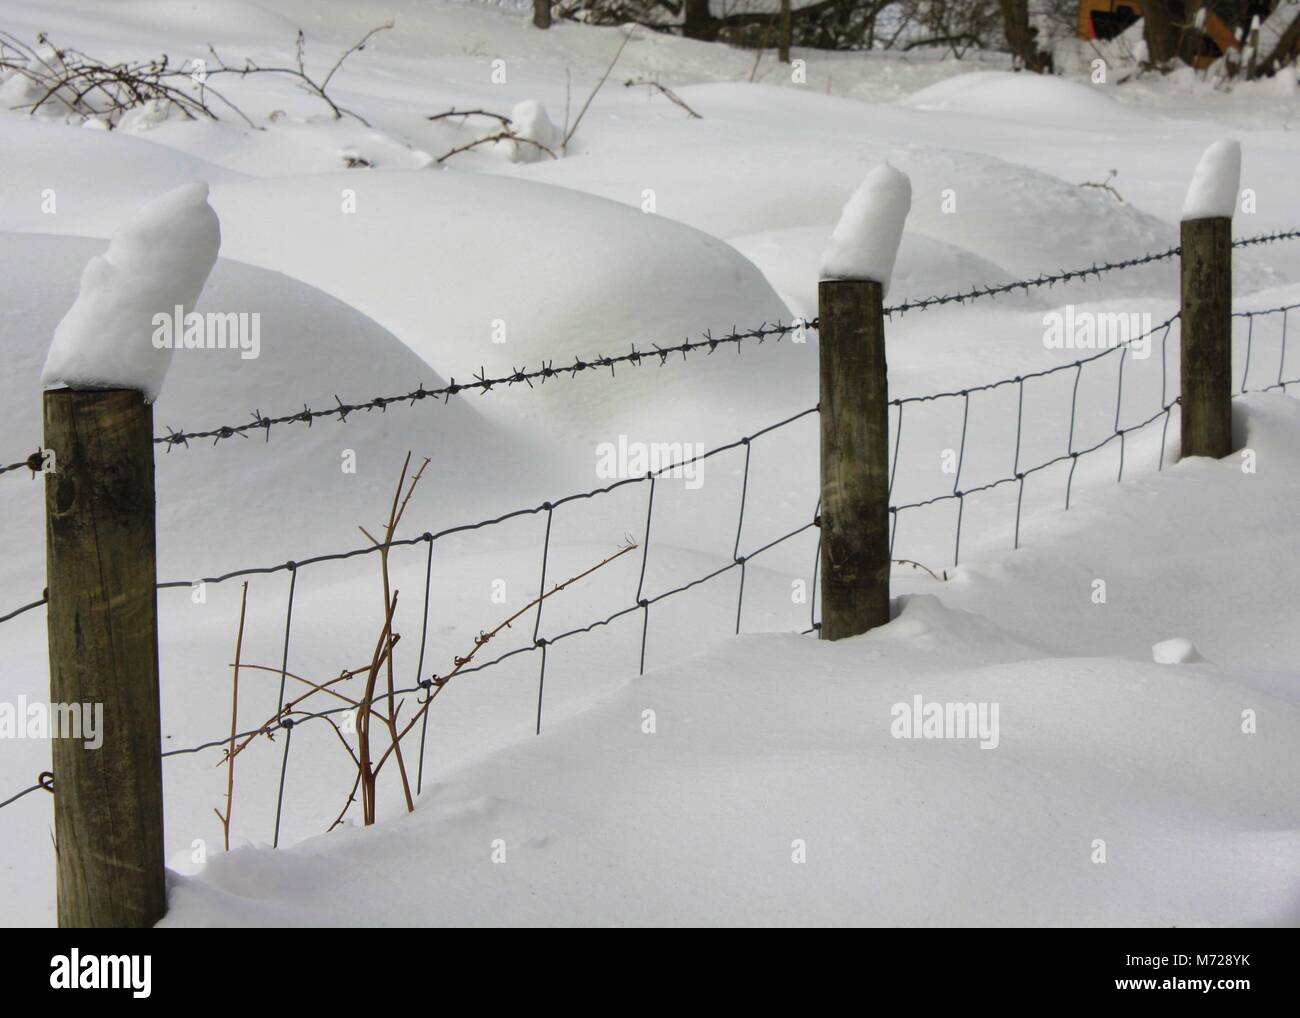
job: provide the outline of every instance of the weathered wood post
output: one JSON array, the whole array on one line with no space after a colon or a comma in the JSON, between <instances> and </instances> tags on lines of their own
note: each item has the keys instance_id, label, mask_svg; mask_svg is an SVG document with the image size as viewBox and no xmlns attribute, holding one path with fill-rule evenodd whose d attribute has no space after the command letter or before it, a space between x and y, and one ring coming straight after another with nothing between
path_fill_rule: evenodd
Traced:
<instances>
[{"instance_id":1,"label":"weathered wood post","mask_svg":"<svg viewBox=\"0 0 1300 1018\"><path fill-rule=\"evenodd\" d=\"M791 64L791 50L793 31L791 0L781 0L778 19L778 59L780 63Z\"/></svg>"},{"instance_id":2,"label":"weathered wood post","mask_svg":"<svg viewBox=\"0 0 1300 1018\"><path fill-rule=\"evenodd\" d=\"M536 28L547 29L551 26L551 0L533 0L533 22Z\"/></svg>"},{"instance_id":3,"label":"weathered wood post","mask_svg":"<svg viewBox=\"0 0 1300 1018\"><path fill-rule=\"evenodd\" d=\"M52 704L102 705L101 745L91 749L84 739L53 738L58 923L63 927L149 927L166 912L157 631L154 476L152 409L138 390L55 390L44 393L44 446L54 454L53 471L46 474L48 622Z\"/></svg>"},{"instance_id":4,"label":"weathered wood post","mask_svg":"<svg viewBox=\"0 0 1300 1018\"><path fill-rule=\"evenodd\" d=\"M821 638L833 640L856 635L890 621L889 487L888 468L888 405L882 283L867 279L823 279L819 285L821 525Z\"/></svg>"},{"instance_id":5,"label":"weathered wood post","mask_svg":"<svg viewBox=\"0 0 1300 1018\"><path fill-rule=\"evenodd\" d=\"M1231 403L1231 336L1232 268L1231 217L1184 219L1181 224L1181 455L1221 458L1232 452Z\"/></svg>"}]
</instances>

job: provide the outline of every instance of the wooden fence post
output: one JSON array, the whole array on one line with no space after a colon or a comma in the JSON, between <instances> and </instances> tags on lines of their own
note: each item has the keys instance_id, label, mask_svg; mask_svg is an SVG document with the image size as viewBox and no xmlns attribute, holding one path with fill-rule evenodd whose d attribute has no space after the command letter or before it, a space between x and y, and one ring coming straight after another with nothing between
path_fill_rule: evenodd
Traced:
<instances>
[{"instance_id":1,"label":"wooden fence post","mask_svg":"<svg viewBox=\"0 0 1300 1018\"><path fill-rule=\"evenodd\" d=\"M1231 218L1225 217L1184 220L1181 225L1181 455L1221 458L1232 452L1231 419L1231 333L1232 267Z\"/></svg>"},{"instance_id":2,"label":"wooden fence post","mask_svg":"<svg viewBox=\"0 0 1300 1018\"><path fill-rule=\"evenodd\" d=\"M536 28L547 29L551 26L552 19L551 10L551 0L533 0L533 22Z\"/></svg>"},{"instance_id":3,"label":"wooden fence post","mask_svg":"<svg viewBox=\"0 0 1300 1018\"><path fill-rule=\"evenodd\" d=\"M121 389L90 391L59 389L44 393L44 446L54 453L53 471L46 474L48 621L51 703L102 705L101 746L89 749L84 739L52 738L54 784L58 922L61 927L150 927L166 912L156 601L155 510L152 410L138 391Z\"/></svg>"},{"instance_id":4,"label":"wooden fence post","mask_svg":"<svg viewBox=\"0 0 1300 1018\"><path fill-rule=\"evenodd\" d=\"M871 280L833 279L819 282L819 304L821 519L821 638L833 640L859 634L888 622L890 615L889 576L890 572L888 446L889 423L882 284Z\"/></svg>"}]
</instances>

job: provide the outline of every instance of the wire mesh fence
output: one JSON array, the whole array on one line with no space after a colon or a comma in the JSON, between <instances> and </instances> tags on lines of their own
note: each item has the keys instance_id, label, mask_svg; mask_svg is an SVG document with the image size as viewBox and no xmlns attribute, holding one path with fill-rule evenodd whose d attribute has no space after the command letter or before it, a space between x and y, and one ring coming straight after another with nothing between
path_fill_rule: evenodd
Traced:
<instances>
[{"instance_id":1,"label":"wire mesh fence","mask_svg":"<svg viewBox=\"0 0 1300 1018\"><path fill-rule=\"evenodd\" d=\"M426 673L435 549L453 539L530 518L545 521L536 587L541 595L553 581L553 522L563 507L606 498L619 491L644 492L643 513L635 522L639 569L621 602L579 624L547 627L543 601L538 601L529 636L515 647L456 670L457 676L483 672L532 656L537 666L533 732L541 733L544 721L548 650L626 619L639 623L639 637L629 649L628 664L644 675L647 667L647 647L656 607L729 574L735 576L733 633L743 632L747 569L765 556L819 530L817 492L809 492L807 515L773 537L745 544L745 522L755 450L762 456L764 441L818 415L813 406L726 444L645 473L471 523L299 560L243 567L196 580L159 582L159 591L190 590L197 583L218 585L252 577L282 574L288 577L280 654L278 712L271 722L164 751L164 759L230 749L237 741L281 734L272 844L280 844L294 731L379 702L381 695L320 710L283 709L296 635L302 632L302 619L295 619L299 576L318 566L379 555L398 548L424 549L422 607L416 679L381 696L429 697L439 688L439 676ZM1180 400L1170 378L1170 336L1176 334L1181 316L1176 313L1137 335L1069 362L976 385L891 400L890 551L896 562L917 562L904 556L899 521L953 503L951 563L960 563L963 531L972 499L1004 489L1014 493L1014 508L1007 502L1012 547L1019 548L1026 483L1059 466L1063 471L1063 507L1069 509L1078 461L1115 445L1118 453L1117 481L1124 478L1128 443L1136 434L1161 423L1155 470L1163 469L1170 416ZM647 562L668 542L656 530L656 493L665 476L688 465L729 455L742 459L730 554L715 566L658 589L647 584ZM268 418L256 410L248 423L193 431L174 429L154 440L168 449L198 439L222 440L261 431L267 441L273 426L347 416L431 398L444 400L466 391L490 392L496 385L534 384L566 374L651 362L753 341L779 340L799 329L816 329L817 321L761 327L674 346L589 359L491 378L480 370L472 382L352 403ZM1241 374L1235 395L1282 390L1300 381L1287 370L1288 319L1299 303L1233 314L1246 330L1236 345ZM944 475L943 490L903 499L894 492L900 464L908 460L903 443L919 413L953 407L952 469ZM1014 397L1015 432L1007 431L1006 465L987 476L972 477L973 422L986 400ZM1033 456L1027 448L1026 396L1051 383L1069 391L1069 415L1057 447ZM899 313L1095 276L1177 256L1176 250L961 294L907 302L885 311ZM1126 405L1126 367L1132 372L1137 350L1159 347L1159 376L1144 383L1145 406ZM1112 396L1090 402L1090 415L1104 414L1105 428L1085 438L1080 431L1084 378L1097 375L1096 392L1113 384ZM806 634L818 629L817 579L821 541L811 558ZM40 790L54 791L53 775L47 772L0 802L0 810ZM424 786L429 713L421 722L415 786L418 793ZM44 595L0 615L0 623L11 621L46 604ZM1300 236L1299 230L1236 241L1241 246ZM39 471L41 452L1 469Z\"/></svg>"}]
</instances>

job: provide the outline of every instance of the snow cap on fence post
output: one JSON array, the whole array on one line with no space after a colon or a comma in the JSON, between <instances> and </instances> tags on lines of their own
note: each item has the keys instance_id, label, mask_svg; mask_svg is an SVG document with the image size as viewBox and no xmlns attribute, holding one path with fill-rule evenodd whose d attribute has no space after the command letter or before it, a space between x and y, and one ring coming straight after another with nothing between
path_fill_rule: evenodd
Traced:
<instances>
[{"instance_id":1,"label":"snow cap on fence post","mask_svg":"<svg viewBox=\"0 0 1300 1018\"><path fill-rule=\"evenodd\" d=\"M1196 167L1187 191L1181 217L1183 221L1212 218L1232 218L1236 207L1240 181L1241 151L1239 142L1233 139L1224 139L1211 144L1202 155Z\"/></svg>"},{"instance_id":2,"label":"snow cap on fence post","mask_svg":"<svg viewBox=\"0 0 1300 1018\"><path fill-rule=\"evenodd\" d=\"M191 314L217 257L221 240L218 216L208 203L207 183L185 184L147 203L113 233L107 251L92 258L83 269L77 299L56 328L40 380L45 389L64 386L74 389L134 389L142 392L149 403L157 399L185 322L175 320L178 307L182 316ZM167 345L155 343L160 315L168 318Z\"/></svg>"},{"instance_id":3,"label":"snow cap on fence post","mask_svg":"<svg viewBox=\"0 0 1300 1018\"><path fill-rule=\"evenodd\" d=\"M821 279L867 279L879 282L886 295L911 201L911 183L906 175L886 162L873 169L847 202L822 257Z\"/></svg>"}]
</instances>

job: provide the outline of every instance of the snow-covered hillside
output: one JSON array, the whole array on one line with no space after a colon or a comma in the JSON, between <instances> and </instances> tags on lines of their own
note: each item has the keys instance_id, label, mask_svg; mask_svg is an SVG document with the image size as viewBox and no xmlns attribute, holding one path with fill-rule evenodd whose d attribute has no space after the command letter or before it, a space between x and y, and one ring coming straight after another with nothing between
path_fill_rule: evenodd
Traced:
<instances>
[{"instance_id":1,"label":"snow-covered hillside","mask_svg":"<svg viewBox=\"0 0 1300 1018\"><path fill-rule=\"evenodd\" d=\"M894 624L835 646L807 637L817 537L812 529L748 562L737 638L738 569L653 607L644 636L639 612L548 650L541 737L532 620L504 634L493 652L522 651L499 666L455 680L431 714L423 794L410 817L389 784L377 828L324 833L346 798L351 765L324 724L295 733L278 851L271 850L282 745L259 740L240 760L230 855L219 853L220 749L166 760L166 851L177 874L168 923L1019 923L1300 923L1300 673L1296 630L1300 413L1290 393L1238 399L1239 431L1258 464L1177 462L1177 420L1125 436L1124 483L1115 485L1120 444L1033 476L1018 510L1015 484L966 502L956 569L953 502L905 515L894 553L928 568L897 568ZM450 109L509 114L530 99L570 127L623 40L619 30L559 23L543 34L517 9L444 0L0 0L0 28L30 43L38 34L106 60L152 57L291 63L299 27L309 68L322 75L368 30L394 20L338 70L329 94L369 122L341 117L285 76L213 81L254 126L217 104L220 121L136 117L121 127L0 110L0 463L25 456L41 441L41 364L86 265L145 202L191 181L208 183L222 244L198 310L260 313L261 356L177 352L154 412L156 429L198 430L540 367L815 316L820 259L846 201L870 169L887 161L910 179L912 198L889 294L897 302L1161 251L1175 244L1188 180L1209 143L1236 138L1251 204L1233 223L1239 237L1300 226L1293 96L1261 87L1227 95L1177 79L1118 87L1008 73L994 62L805 51L806 83L751 53L637 30L560 157L515 162L501 143L437 158L498 128L497 120L429 117ZM160 580L177 582L361 547L385 515L404 456L432 460L399 537L472 523L606 485L599 447L624 440L714 448L810 408L817 402L816 334L478 392L157 451ZM645 532L646 490L637 484L585 501L393 553L403 686L446 664L536 595L545 538L551 583L574 574ZM580 626L717 569L810 521L817 503L817 428L812 416L705 462L702 484L660 483L647 556L629 555L546 604L541 636ZM1176 259L1092 279L900 315L887 324L890 396L920 396L1038 372L1077 358L1043 343L1045 316L1068 306L1167 318L1179 308ZM1178 373L1176 330L1166 358L1127 359L1118 401L1113 359L1092 369L972 397L961 481L972 488L1066 451L1086 447L1151 414ZM160 593L164 750L183 749L227 732L238 585ZM319 679L369 657L383 609L374 555L299 571L288 668ZM39 792L0 810L0 905L12 924L54 921L50 797ZM0 474L2 613L40 597L44 582L42 483ZM909 405L897 462L895 501L918 502L954 491L944 455L963 443L961 400ZM276 672L247 675L240 728L254 728L276 711L289 574L252 576L243 658ZM999 748L892 739L891 706L913 698L1001 703ZM1300 241L1237 250L1235 305L1250 310L1300 302ZM45 614L38 608L0 626L0 675L9 696L47 694ZM1276 317L1236 322L1239 359L1251 327L1250 389L1300 373ZM0 741L1 801L50 766L47 744ZM1181 636L1205 660L1156 665L1151 646ZM429 562L428 645L417 672Z\"/></svg>"}]
</instances>

